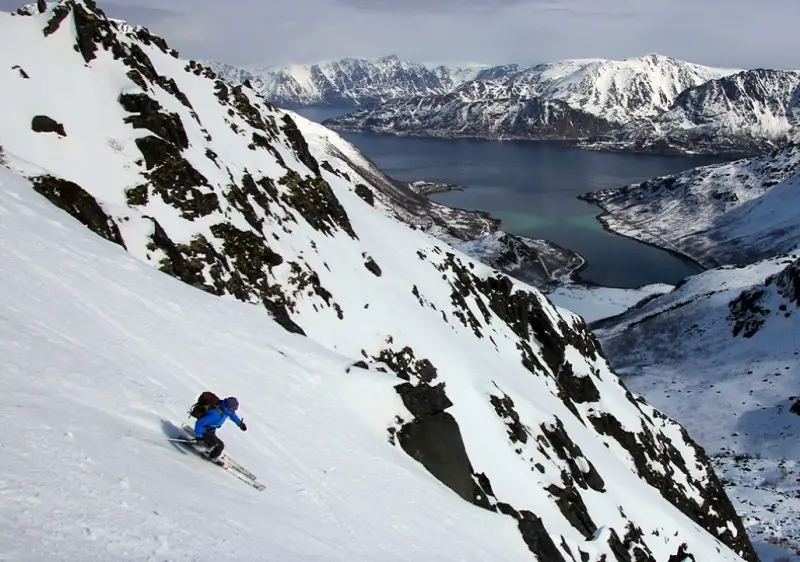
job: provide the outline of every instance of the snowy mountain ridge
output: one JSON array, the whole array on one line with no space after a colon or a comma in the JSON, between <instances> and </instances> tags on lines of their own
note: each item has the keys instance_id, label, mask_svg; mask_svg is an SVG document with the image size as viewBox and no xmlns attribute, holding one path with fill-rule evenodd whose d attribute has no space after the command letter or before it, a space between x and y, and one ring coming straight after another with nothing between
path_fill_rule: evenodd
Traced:
<instances>
[{"instance_id":1,"label":"snowy mountain ridge","mask_svg":"<svg viewBox=\"0 0 800 562\"><path fill-rule=\"evenodd\" d=\"M695 153L712 153L716 152L750 154L760 154L785 145L795 139L800 139L800 120L797 115L800 90L800 74L796 72L758 69L745 71L708 82L681 92L670 109L646 122L638 121L612 133L610 137L594 143L594 147L632 150Z\"/></svg>"},{"instance_id":2,"label":"snowy mountain ridge","mask_svg":"<svg viewBox=\"0 0 800 562\"><path fill-rule=\"evenodd\" d=\"M709 267L732 264L742 265L791 251L800 244L797 228L800 222L796 201L797 189L800 184L800 143L796 142L759 157L693 169L679 174L657 178L625 187L599 191L581 197L595 203L605 210L599 221L615 232L679 252Z\"/></svg>"},{"instance_id":3,"label":"snowy mountain ridge","mask_svg":"<svg viewBox=\"0 0 800 562\"><path fill-rule=\"evenodd\" d=\"M598 322L595 329L615 366L634 390L645 393L662 409L685 422L691 433L700 436L740 512L748 514L744 523L765 554L770 544L800 556L800 528L796 515L800 505L797 489L800 481L800 439L800 404L797 385L800 349L796 338L800 284L800 255L797 251L740 267L727 266L695 275L669 293L653 298L617 317ZM789 560L776 550L774 556L762 560Z\"/></svg>"},{"instance_id":4,"label":"snowy mountain ridge","mask_svg":"<svg viewBox=\"0 0 800 562\"><path fill-rule=\"evenodd\" d=\"M652 54L622 61L596 60L570 60L538 65L498 80L466 82L450 93L426 95L389 102L326 121L326 125L342 130L368 130L382 133L501 139L553 139L579 141L582 147L650 152L685 152L754 154L783 145L797 135L796 111L800 76L794 71L715 69Z\"/></svg>"},{"instance_id":5,"label":"snowy mountain ridge","mask_svg":"<svg viewBox=\"0 0 800 562\"><path fill-rule=\"evenodd\" d=\"M348 58L309 64L247 68L242 68L219 62L202 62L228 82L239 84L247 80L257 92L276 105L289 108L312 105L319 105L339 107L357 106L369 106L399 98L447 92L463 82L485 76L493 76L516 71L518 66L491 67L487 65L451 66L438 65L434 66L402 60L395 56L387 56L376 59Z\"/></svg>"},{"instance_id":6,"label":"snowy mountain ridge","mask_svg":"<svg viewBox=\"0 0 800 562\"><path fill-rule=\"evenodd\" d=\"M553 306L538 290L492 270L396 217L402 212L433 221L432 215L386 204L408 193L377 180L339 140L327 140L323 129L274 107L247 86L229 85L204 65L180 59L164 40L141 28L106 18L92 0L32 4L15 15L0 13L0 33L15 49L0 50L0 97L9 111L0 113L0 141L6 168L0 169L0 252L8 274L0 277L0 347L7 366L0 375L9 446L3 470L0 545L21 561L80 556L88 560L160 558L191 559L235 550L248 559L404 560L410 556L452 560L676 560L756 560L751 543L703 452L683 429L622 386L581 318ZM268 490L254 498L251 489L168 447L162 441L200 390L240 395L250 430L242 435L222 429L232 455L268 483ZM210 520L209 509L227 516Z\"/></svg>"}]
</instances>

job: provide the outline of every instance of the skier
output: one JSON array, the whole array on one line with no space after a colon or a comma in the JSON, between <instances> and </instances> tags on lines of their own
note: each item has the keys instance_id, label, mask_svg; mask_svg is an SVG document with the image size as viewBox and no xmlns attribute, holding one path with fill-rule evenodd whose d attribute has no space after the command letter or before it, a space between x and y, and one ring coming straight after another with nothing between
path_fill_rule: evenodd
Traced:
<instances>
[{"instance_id":1,"label":"skier","mask_svg":"<svg viewBox=\"0 0 800 562\"><path fill-rule=\"evenodd\" d=\"M216 464L223 465L223 461L219 458L224 448L224 443L216 434L216 430L221 427L229 417L243 432L248 428L235 412L238 410L239 404L235 397L228 397L208 409L206 413L197 419L194 429L197 444L212 448L206 452L208 459Z\"/></svg>"}]
</instances>

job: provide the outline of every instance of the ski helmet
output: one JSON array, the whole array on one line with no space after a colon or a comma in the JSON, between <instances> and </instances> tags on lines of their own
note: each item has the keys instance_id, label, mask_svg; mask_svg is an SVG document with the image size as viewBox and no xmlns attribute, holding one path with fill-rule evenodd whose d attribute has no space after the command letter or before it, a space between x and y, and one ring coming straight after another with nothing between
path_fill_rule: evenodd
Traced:
<instances>
[{"instance_id":1,"label":"ski helmet","mask_svg":"<svg viewBox=\"0 0 800 562\"><path fill-rule=\"evenodd\" d=\"M229 397L224 400L226 406L230 409L234 411L238 410L239 404L237 398L233 397Z\"/></svg>"}]
</instances>

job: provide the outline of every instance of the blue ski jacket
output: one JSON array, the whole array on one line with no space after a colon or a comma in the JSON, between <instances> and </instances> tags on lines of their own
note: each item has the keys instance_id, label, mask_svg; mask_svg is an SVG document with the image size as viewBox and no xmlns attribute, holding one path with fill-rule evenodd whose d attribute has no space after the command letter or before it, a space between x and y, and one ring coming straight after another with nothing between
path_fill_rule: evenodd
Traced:
<instances>
[{"instance_id":1,"label":"blue ski jacket","mask_svg":"<svg viewBox=\"0 0 800 562\"><path fill-rule=\"evenodd\" d=\"M210 408L207 413L197 420L195 424L194 431L197 438L202 438L209 429L216 429L221 427L229 417L236 425L241 425L241 420L236 413L229 409L224 403L220 403L218 406Z\"/></svg>"}]
</instances>

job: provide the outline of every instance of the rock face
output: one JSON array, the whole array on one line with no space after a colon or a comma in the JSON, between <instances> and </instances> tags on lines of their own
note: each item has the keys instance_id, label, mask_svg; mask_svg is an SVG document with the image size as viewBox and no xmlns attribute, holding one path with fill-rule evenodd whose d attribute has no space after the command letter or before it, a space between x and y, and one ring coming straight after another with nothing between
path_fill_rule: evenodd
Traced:
<instances>
[{"instance_id":1,"label":"rock face","mask_svg":"<svg viewBox=\"0 0 800 562\"><path fill-rule=\"evenodd\" d=\"M206 64L228 82L239 84L249 81L253 89L278 106L289 108L316 105L337 107L368 106L395 99L419 95L445 93L463 81L479 77L499 77L518 70L518 65L459 67L428 67L419 63L401 60L394 55L375 59L362 59L350 58L315 64L245 69L221 63L210 62Z\"/></svg>"},{"instance_id":2,"label":"rock face","mask_svg":"<svg viewBox=\"0 0 800 562\"><path fill-rule=\"evenodd\" d=\"M512 518L520 532L518 537L539 560L582 560L589 556L623 559L638 552L664 562L685 546L698 559L755 560L752 548L706 458L681 427L629 392L611 370L598 343L581 318L555 308L540 291L486 266L421 231L420 225L462 235L478 228L474 215L424 204L423 197L377 173L359 153L324 129L276 108L246 85L230 85L204 65L179 59L166 42L144 29L106 18L89 0L68 0L25 10L25 15L0 14L0 33L12 33L25 43L25 50L0 52L0 67L25 66L28 80L15 71L3 74L0 96L5 106L14 108L0 134L8 166L32 179L38 192L96 233L138 259L204 292L256 306L287 330L305 336L332 358L345 357L349 377L364 384L357 417L376 438L373 447L394 447L404 470L421 470L417 461L455 494L487 510L486 517ZM30 117L45 99L82 131L79 139L30 134ZM70 81L57 81L71 68Z\"/></svg>"},{"instance_id":3,"label":"rock face","mask_svg":"<svg viewBox=\"0 0 800 562\"><path fill-rule=\"evenodd\" d=\"M800 76L797 72L758 69L746 71L707 82L681 92L670 109L648 121L637 121L611 134L610 138L602 139L593 145L597 147L639 151L736 154L747 155L760 154L781 147L798 138L797 96L800 91Z\"/></svg>"},{"instance_id":4,"label":"rock face","mask_svg":"<svg viewBox=\"0 0 800 562\"><path fill-rule=\"evenodd\" d=\"M794 143L757 158L698 168L674 175L657 178L617 189L602 190L581 197L597 204L606 211L599 219L610 230L682 253L709 267L732 264L740 265L789 251L800 243L797 231L798 218L794 211L797 185L800 180L800 144Z\"/></svg>"}]
</instances>

